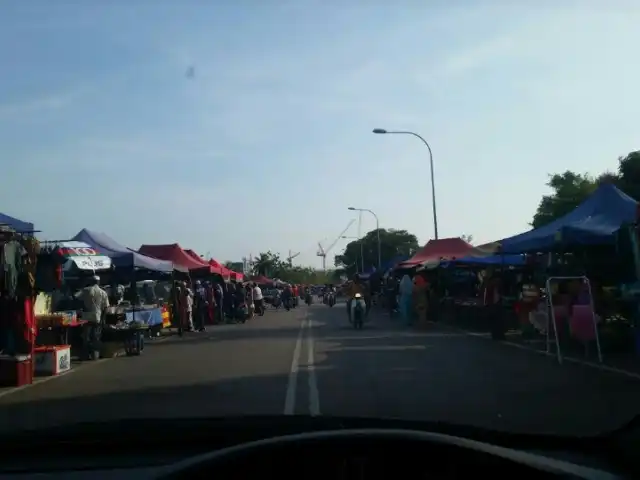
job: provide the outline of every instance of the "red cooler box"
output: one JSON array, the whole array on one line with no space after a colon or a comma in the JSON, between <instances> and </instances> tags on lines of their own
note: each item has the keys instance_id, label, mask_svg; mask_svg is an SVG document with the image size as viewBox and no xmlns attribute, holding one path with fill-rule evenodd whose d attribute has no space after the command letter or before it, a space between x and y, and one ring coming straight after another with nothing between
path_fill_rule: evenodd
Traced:
<instances>
[{"instance_id":1,"label":"red cooler box","mask_svg":"<svg viewBox=\"0 0 640 480\"><path fill-rule=\"evenodd\" d=\"M33 383L33 364L31 358L26 357L0 356L0 386L5 387L19 387Z\"/></svg>"}]
</instances>

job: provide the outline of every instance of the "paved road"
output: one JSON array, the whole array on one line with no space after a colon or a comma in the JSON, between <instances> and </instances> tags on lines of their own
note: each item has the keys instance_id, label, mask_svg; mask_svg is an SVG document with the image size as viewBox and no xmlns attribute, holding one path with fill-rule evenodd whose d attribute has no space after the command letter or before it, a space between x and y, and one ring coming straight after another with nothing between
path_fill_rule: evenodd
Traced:
<instances>
[{"instance_id":1,"label":"paved road","mask_svg":"<svg viewBox=\"0 0 640 480\"><path fill-rule=\"evenodd\" d=\"M41 427L78 421L108 420L125 417L212 416L259 414L283 414L348 415L450 421L525 432L594 433L618 424L638 413L640 402L640 381L578 365L557 366L550 358L434 326L424 332L414 332L384 317L375 318L363 331L356 332L346 326L344 304L331 309L321 304L288 312L272 312L247 324L215 327L208 332L151 344L141 357L106 360L79 368L71 374L0 397L0 431Z\"/></svg>"}]
</instances>

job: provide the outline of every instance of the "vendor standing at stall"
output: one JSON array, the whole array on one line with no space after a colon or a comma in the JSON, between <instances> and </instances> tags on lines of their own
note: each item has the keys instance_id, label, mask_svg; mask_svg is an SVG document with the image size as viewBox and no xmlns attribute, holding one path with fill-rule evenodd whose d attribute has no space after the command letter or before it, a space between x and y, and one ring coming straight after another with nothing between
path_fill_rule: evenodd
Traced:
<instances>
[{"instance_id":1,"label":"vendor standing at stall","mask_svg":"<svg viewBox=\"0 0 640 480\"><path fill-rule=\"evenodd\" d=\"M87 321L83 333L83 341L86 359L91 360L95 360L99 359L100 353L100 343L102 331L102 317L104 310L110 306L108 295L99 285L100 277L96 275L91 280L91 284L83 290L81 296L84 307L82 319Z\"/></svg>"}]
</instances>

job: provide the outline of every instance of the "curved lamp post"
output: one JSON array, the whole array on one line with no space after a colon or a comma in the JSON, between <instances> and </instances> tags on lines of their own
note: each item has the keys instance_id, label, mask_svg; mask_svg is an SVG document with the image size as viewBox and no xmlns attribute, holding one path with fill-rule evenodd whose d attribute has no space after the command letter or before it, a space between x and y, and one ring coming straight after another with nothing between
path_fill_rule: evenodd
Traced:
<instances>
[{"instance_id":1,"label":"curved lamp post","mask_svg":"<svg viewBox=\"0 0 640 480\"><path fill-rule=\"evenodd\" d=\"M372 130L374 134L400 134L411 135L418 138L425 144L428 149L430 157L430 169L432 189L432 202L433 214L434 230L434 234L436 241L438 238L438 226L437 219L436 200L433 157L431 148L429 144L423 137L418 134L414 132L408 131L389 131L385 129L380 128L376 128Z\"/></svg>"}]
</instances>

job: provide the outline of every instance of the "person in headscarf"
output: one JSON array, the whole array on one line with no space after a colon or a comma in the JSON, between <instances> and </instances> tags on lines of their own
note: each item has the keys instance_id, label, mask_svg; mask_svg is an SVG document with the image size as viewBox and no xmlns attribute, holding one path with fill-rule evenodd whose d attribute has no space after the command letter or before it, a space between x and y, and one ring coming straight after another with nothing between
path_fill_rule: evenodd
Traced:
<instances>
[{"instance_id":1,"label":"person in headscarf","mask_svg":"<svg viewBox=\"0 0 640 480\"><path fill-rule=\"evenodd\" d=\"M177 327L179 335L182 335L184 328L184 322L182 302L181 284L177 281L174 281L171 290L171 314L172 326Z\"/></svg>"},{"instance_id":2,"label":"person in headscarf","mask_svg":"<svg viewBox=\"0 0 640 480\"><path fill-rule=\"evenodd\" d=\"M421 274L417 274L414 278L413 295L413 304L418 317L418 325L422 326L426 325L427 318L428 296L428 285L426 280Z\"/></svg>"},{"instance_id":3,"label":"person in headscarf","mask_svg":"<svg viewBox=\"0 0 640 480\"><path fill-rule=\"evenodd\" d=\"M402 319L408 324L410 324L412 319L412 303L413 287L413 283L409 275L405 274L402 279L400 283L399 290L399 307Z\"/></svg>"},{"instance_id":4,"label":"person in headscarf","mask_svg":"<svg viewBox=\"0 0 640 480\"><path fill-rule=\"evenodd\" d=\"M193 303L194 297L193 292L188 286L187 282L183 282L182 289L182 302L184 310L185 328L190 332L195 330L193 322Z\"/></svg>"},{"instance_id":5,"label":"person in headscarf","mask_svg":"<svg viewBox=\"0 0 640 480\"><path fill-rule=\"evenodd\" d=\"M208 306L208 301L206 295L206 290L200 280L196 280L194 288L193 315L194 324L198 331L202 332L206 331L206 318Z\"/></svg>"},{"instance_id":6,"label":"person in headscarf","mask_svg":"<svg viewBox=\"0 0 640 480\"><path fill-rule=\"evenodd\" d=\"M146 305L153 305L156 303L157 299L155 293L155 291L152 284L146 281L143 285L143 300Z\"/></svg>"},{"instance_id":7,"label":"person in headscarf","mask_svg":"<svg viewBox=\"0 0 640 480\"><path fill-rule=\"evenodd\" d=\"M220 281L216 281L214 287L214 296L215 306L214 321L219 324L224 323L225 319L225 295L223 285Z\"/></svg>"}]
</instances>

